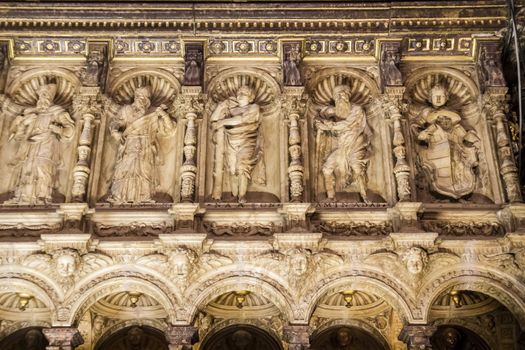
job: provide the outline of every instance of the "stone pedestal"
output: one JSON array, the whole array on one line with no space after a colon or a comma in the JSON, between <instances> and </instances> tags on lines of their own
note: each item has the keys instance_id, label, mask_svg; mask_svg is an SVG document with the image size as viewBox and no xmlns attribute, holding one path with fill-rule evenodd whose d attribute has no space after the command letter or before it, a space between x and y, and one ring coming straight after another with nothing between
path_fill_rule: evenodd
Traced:
<instances>
[{"instance_id":1,"label":"stone pedestal","mask_svg":"<svg viewBox=\"0 0 525 350\"><path fill-rule=\"evenodd\" d=\"M49 342L49 344L46 348L46 350L74 350L77 346L82 345L84 341L77 328L71 327L55 327L53 328L43 328L43 333Z\"/></svg>"},{"instance_id":2,"label":"stone pedestal","mask_svg":"<svg viewBox=\"0 0 525 350\"><path fill-rule=\"evenodd\" d=\"M168 346L170 350L191 350L193 344L198 341L198 331L196 327L190 326L171 326L166 331L166 338L168 342Z\"/></svg>"},{"instance_id":3,"label":"stone pedestal","mask_svg":"<svg viewBox=\"0 0 525 350\"><path fill-rule=\"evenodd\" d=\"M437 328L436 326L426 325L406 325L402 330L399 336L399 340L400 340L407 344L407 350L415 350L432 349L432 346L430 342L431 337Z\"/></svg>"},{"instance_id":4,"label":"stone pedestal","mask_svg":"<svg viewBox=\"0 0 525 350\"><path fill-rule=\"evenodd\" d=\"M310 340L309 340L311 328L305 325L295 325L291 326L284 326L284 339L288 344L288 350L308 350L310 347Z\"/></svg>"}]
</instances>

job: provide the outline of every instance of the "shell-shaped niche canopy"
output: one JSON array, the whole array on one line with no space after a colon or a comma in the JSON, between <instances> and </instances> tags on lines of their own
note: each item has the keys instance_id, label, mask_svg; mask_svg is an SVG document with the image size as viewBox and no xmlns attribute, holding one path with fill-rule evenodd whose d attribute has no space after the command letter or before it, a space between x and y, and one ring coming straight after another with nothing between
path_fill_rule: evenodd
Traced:
<instances>
[{"instance_id":1,"label":"shell-shaped niche canopy","mask_svg":"<svg viewBox=\"0 0 525 350\"><path fill-rule=\"evenodd\" d=\"M220 73L208 83L207 90L213 101L217 103L236 96L239 88L243 86L249 86L254 92L254 98L253 102L258 104L261 108L264 114L269 114L273 112L277 109L276 97L280 94L280 89L278 84L270 75L265 72L257 70L231 69Z\"/></svg>"},{"instance_id":2,"label":"shell-shaped niche canopy","mask_svg":"<svg viewBox=\"0 0 525 350\"><path fill-rule=\"evenodd\" d=\"M337 69L331 68L320 71L311 78L308 84L308 88L312 97L314 102L319 105L330 105L333 100L333 90L336 86L343 85L349 86L351 91L350 102L363 105L369 102L371 98L377 95L379 91L375 82L366 72L355 69Z\"/></svg>"},{"instance_id":3,"label":"shell-shaped niche canopy","mask_svg":"<svg viewBox=\"0 0 525 350\"><path fill-rule=\"evenodd\" d=\"M461 72L451 68L423 68L416 71L410 75L405 84L407 88L404 96L415 103L422 104L428 104L430 90L437 84L444 86L448 92L448 98L447 107L459 110L466 106L475 103L478 90L474 82L467 76Z\"/></svg>"},{"instance_id":4,"label":"shell-shaped niche canopy","mask_svg":"<svg viewBox=\"0 0 525 350\"><path fill-rule=\"evenodd\" d=\"M11 97L14 102L22 106L35 106L38 100L38 96L37 92L42 85L53 84L57 84L57 89L53 103L66 108L71 104L74 96L77 92L81 84L77 76L73 73L65 69L59 68L37 68L26 71L11 82L7 91L7 95Z\"/></svg>"},{"instance_id":5,"label":"shell-shaped niche canopy","mask_svg":"<svg viewBox=\"0 0 525 350\"><path fill-rule=\"evenodd\" d=\"M169 105L174 99L180 90L181 84L171 73L161 69L131 69L121 74L110 83L110 88L109 93L115 100L118 104L128 104L133 102L135 90L140 87L150 86L151 91L151 105L156 106L163 104Z\"/></svg>"}]
</instances>

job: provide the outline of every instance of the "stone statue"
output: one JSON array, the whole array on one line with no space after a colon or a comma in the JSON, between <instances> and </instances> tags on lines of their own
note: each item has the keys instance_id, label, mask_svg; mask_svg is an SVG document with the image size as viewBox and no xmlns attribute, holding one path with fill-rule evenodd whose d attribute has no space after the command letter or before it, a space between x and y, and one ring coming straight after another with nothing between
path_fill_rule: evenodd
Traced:
<instances>
[{"instance_id":1,"label":"stone statue","mask_svg":"<svg viewBox=\"0 0 525 350\"><path fill-rule=\"evenodd\" d=\"M24 349L27 350L43 350L46 348L44 336L40 330L36 329L31 329L25 333L24 338Z\"/></svg>"},{"instance_id":2,"label":"stone statue","mask_svg":"<svg viewBox=\"0 0 525 350\"><path fill-rule=\"evenodd\" d=\"M184 84L194 86L201 84L201 75L202 57L202 53L195 50L193 50L186 53L185 67L184 80Z\"/></svg>"},{"instance_id":3,"label":"stone statue","mask_svg":"<svg viewBox=\"0 0 525 350\"><path fill-rule=\"evenodd\" d=\"M284 74L284 85L291 86L301 86L301 78L299 69L299 65L302 59L301 54L299 47L299 44L290 44L289 47L288 52L285 53L285 59L283 64Z\"/></svg>"},{"instance_id":4,"label":"stone statue","mask_svg":"<svg viewBox=\"0 0 525 350\"><path fill-rule=\"evenodd\" d=\"M444 329L442 333L444 349L449 350L454 350L459 348L459 344L461 340L461 335L456 329L449 327L445 329Z\"/></svg>"},{"instance_id":5,"label":"stone statue","mask_svg":"<svg viewBox=\"0 0 525 350\"><path fill-rule=\"evenodd\" d=\"M384 50L382 55L381 62L381 69L383 81L383 84L389 86L402 86L402 75L398 67L400 59L398 53L392 50Z\"/></svg>"},{"instance_id":6,"label":"stone statue","mask_svg":"<svg viewBox=\"0 0 525 350\"><path fill-rule=\"evenodd\" d=\"M485 47L481 52L479 60L482 72L481 72L484 79L484 86L506 86L506 82L501 68L496 59L498 56L494 53L489 53Z\"/></svg>"},{"instance_id":7,"label":"stone statue","mask_svg":"<svg viewBox=\"0 0 525 350\"><path fill-rule=\"evenodd\" d=\"M89 53L87 60L87 66L86 70L82 73L81 77L83 85L88 86L97 86L101 84L101 80L102 72L104 68L104 53L98 50L94 50Z\"/></svg>"},{"instance_id":8,"label":"stone statue","mask_svg":"<svg viewBox=\"0 0 525 350\"><path fill-rule=\"evenodd\" d=\"M146 340L144 335L144 331L140 328L135 326L129 329L126 335L125 343L126 345L126 350L143 350Z\"/></svg>"},{"instance_id":9,"label":"stone statue","mask_svg":"<svg viewBox=\"0 0 525 350\"><path fill-rule=\"evenodd\" d=\"M22 115L16 117L11 125L9 141L14 141L19 144L14 158L10 164L14 165L14 171L12 175L10 187L15 195L4 203L9 204L37 205L51 203L53 190L57 175L57 169L60 163L60 143L72 139L74 132L74 122L64 108L53 103L57 90L57 84L44 84L37 89L38 99L36 106L25 109Z\"/></svg>"},{"instance_id":10,"label":"stone statue","mask_svg":"<svg viewBox=\"0 0 525 350\"><path fill-rule=\"evenodd\" d=\"M428 257L426 252L422 249L418 247L411 247L404 253L402 259L405 264L407 269L411 274L416 275L422 272L424 268L428 261Z\"/></svg>"},{"instance_id":11,"label":"stone statue","mask_svg":"<svg viewBox=\"0 0 525 350\"><path fill-rule=\"evenodd\" d=\"M475 170L478 165L478 154L481 141L474 130L467 131L460 123L462 118L457 112L450 109L445 106L448 100L448 94L446 89L443 85L437 84L432 87L429 96L431 107L424 108L413 127L420 145L418 154L421 167L433 191L455 199L460 199L474 192L477 180Z\"/></svg>"},{"instance_id":12,"label":"stone statue","mask_svg":"<svg viewBox=\"0 0 525 350\"><path fill-rule=\"evenodd\" d=\"M335 337L336 349L341 350L349 350L353 349L352 345L353 341L353 338L349 329L345 327L342 327L337 330Z\"/></svg>"},{"instance_id":13,"label":"stone statue","mask_svg":"<svg viewBox=\"0 0 525 350\"><path fill-rule=\"evenodd\" d=\"M214 179L212 198L220 201L222 194L223 168L227 169L233 196L238 198L240 203L246 202L246 194L250 180L260 184L265 184L265 172L263 158L263 144L261 126L261 114L259 105L253 102L255 95L253 89L247 86L243 86L238 89L236 98L230 98L219 103L211 117L212 128L215 132L214 139L216 146L215 150Z\"/></svg>"},{"instance_id":14,"label":"stone statue","mask_svg":"<svg viewBox=\"0 0 525 350\"><path fill-rule=\"evenodd\" d=\"M315 126L318 130L318 149L328 149L329 153L327 157L321 161L327 200L334 201L336 193L336 174L340 179L342 187L347 187L353 183L357 183L362 200L368 203L367 192L367 170L369 161L367 155L371 133L369 128L364 110L361 106L350 102L350 87L345 85L334 86L333 97L336 107L328 106L321 110L320 115L315 121Z\"/></svg>"},{"instance_id":15,"label":"stone statue","mask_svg":"<svg viewBox=\"0 0 525 350\"><path fill-rule=\"evenodd\" d=\"M114 174L112 180L108 201L116 204L125 203L154 203L153 199L158 183L158 167L162 161L157 140L157 136L168 136L174 134L176 124L164 110L165 106L151 108L151 92L149 87L140 87L135 90L133 103L122 107L119 111L115 119L110 122L110 131L112 136L118 144L118 151Z\"/></svg>"},{"instance_id":16,"label":"stone statue","mask_svg":"<svg viewBox=\"0 0 525 350\"><path fill-rule=\"evenodd\" d=\"M236 330L231 336L231 342L232 346L231 349L236 350L247 350L253 348L254 342L254 338L252 334L244 330Z\"/></svg>"}]
</instances>

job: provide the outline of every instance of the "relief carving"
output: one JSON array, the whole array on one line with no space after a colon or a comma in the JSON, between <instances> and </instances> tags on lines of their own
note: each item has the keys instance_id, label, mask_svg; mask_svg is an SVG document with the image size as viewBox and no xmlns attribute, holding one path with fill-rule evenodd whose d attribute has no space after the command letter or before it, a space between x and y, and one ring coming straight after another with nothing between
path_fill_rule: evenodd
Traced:
<instances>
[{"instance_id":1,"label":"relief carving","mask_svg":"<svg viewBox=\"0 0 525 350\"><path fill-rule=\"evenodd\" d=\"M101 237L115 237L138 236L144 237L157 236L162 233L172 232L174 228L173 226L165 222L156 224L140 222L136 221L137 222L124 223L119 225L96 223L94 227L94 233Z\"/></svg>"},{"instance_id":2,"label":"relief carving","mask_svg":"<svg viewBox=\"0 0 525 350\"><path fill-rule=\"evenodd\" d=\"M115 204L130 203L154 203L153 197L158 185L158 167L162 162L162 156L159 152L157 140L158 136L169 136L174 134L176 123L165 111L166 106L162 105L155 108L151 108L151 88L147 86L138 88L134 92L134 99L133 103L120 108L117 114L111 121L109 126L111 135L118 145L118 152L114 172L111 183L110 194L107 201Z\"/></svg>"},{"instance_id":3,"label":"relief carving","mask_svg":"<svg viewBox=\"0 0 525 350\"><path fill-rule=\"evenodd\" d=\"M330 235L347 237L354 236L387 236L393 232L393 226L391 222L387 222L375 223L366 221L364 222L347 222L325 221L321 221L315 225L317 231Z\"/></svg>"},{"instance_id":4,"label":"relief carving","mask_svg":"<svg viewBox=\"0 0 525 350\"><path fill-rule=\"evenodd\" d=\"M444 221L435 220L437 221L423 221L422 224L423 229L428 232L436 232L441 235L454 236L501 236L505 234L505 229L500 223L494 222L468 222L462 221L458 222Z\"/></svg>"},{"instance_id":5,"label":"relief carving","mask_svg":"<svg viewBox=\"0 0 525 350\"><path fill-rule=\"evenodd\" d=\"M9 189L13 192L13 197L3 203L7 204L38 205L52 203L58 168L61 160L60 153L60 142L68 141L73 137L74 129L74 122L67 111L59 105L55 105L53 101L57 92L57 84L44 84L37 89L38 99L36 106L25 108L22 115L17 116L13 121L10 127L9 141L18 143L17 151L10 163L14 168Z\"/></svg>"},{"instance_id":6,"label":"relief carving","mask_svg":"<svg viewBox=\"0 0 525 350\"><path fill-rule=\"evenodd\" d=\"M216 145L214 163L214 178L212 198L219 201L222 197L223 177L224 168L226 169L231 186L232 195L237 198L240 203L245 203L248 186L251 181L264 184L266 180L265 168L263 158L263 138L260 130L261 116L260 106L253 102L255 95L254 90L250 87L245 85L238 88L236 97L227 99L219 103L210 118L212 128L214 132L213 139Z\"/></svg>"},{"instance_id":7,"label":"relief carving","mask_svg":"<svg viewBox=\"0 0 525 350\"><path fill-rule=\"evenodd\" d=\"M284 85L289 86L301 86L301 77L299 69L299 65L302 60L302 55L300 49L300 43L289 43L283 45L284 57L283 68L284 72Z\"/></svg>"},{"instance_id":8,"label":"relief carving","mask_svg":"<svg viewBox=\"0 0 525 350\"><path fill-rule=\"evenodd\" d=\"M327 201L335 201L336 189L336 176L338 177L342 187L346 188L353 183L357 184L362 201L368 204L367 189L368 148L371 131L368 125L365 112L361 105L350 103L350 87L346 85L339 85L333 88L333 99L336 106L328 106L322 109L315 121L315 126L317 130L318 148L325 151L325 155L322 161L322 170L326 192Z\"/></svg>"},{"instance_id":9,"label":"relief carving","mask_svg":"<svg viewBox=\"0 0 525 350\"><path fill-rule=\"evenodd\" d=\"M274 233L283 231L281 227L272 222L267 224L263 223L236 223L224 225L219 225L214 222L204 222L203 225L207 232L215 236L222 237L252 237L257 236L268 237L273 235Z\"/></svg>"},{"instance_id":10,"label":"relief carving","mask_svg":"<svg viewBox=\"0 0 525 350\"><path fill-rule=\"evenodd\" d=\"M458 200L462 200L473 192L477 183L476 169L479 163L480 140L475 130L466 130L461 124L462 117L459 113L445 106L449 97L447 89L444 85L434 84L429 93L429 101L431 106L424 108L411 125L419 144L418 148L419 164L433 192Z\"/></svg>"}]
</instances>

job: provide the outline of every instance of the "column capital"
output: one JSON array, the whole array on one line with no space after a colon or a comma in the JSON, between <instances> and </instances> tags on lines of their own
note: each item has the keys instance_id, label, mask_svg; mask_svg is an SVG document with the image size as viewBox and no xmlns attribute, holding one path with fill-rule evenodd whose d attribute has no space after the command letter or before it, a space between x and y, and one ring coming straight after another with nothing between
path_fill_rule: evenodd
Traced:
<instances>
[{"instance_id":1,"label":"column capital","mask_svg":"<svg viewBox=\"0 0 525 350\"><path fill-rule=\"evenodd\" d=\"M191 349L191 345L199 341L198 330L196 327L190 326L171 326L166 330L165 335L169 345L169 350L182 350Z\"/></svg>"},{"instance_id":2,"label":"column capital","mask_svg":"<svg viewBox=\"0 0 525 350\"><path fill-rule=\"evenodd\" d=\"M78 346L84 343L83 339L77 328L71 327L55 327L51 328L44 328L42 331L45 336L49 342L49 346L46 347L46 350L72 350Z\"/></svg>"},{"instance_id":3,"label":"column capital","mask_svg":"<svg viewBox=\"0 0 525 350\"><path fill-rule=\"evenodd\" d=\"M405 325L402 330L398 338L407 344L408 350L415 350L432 349L432 346L430 342L430 338L434 333L436 331L437 327L433 325Z\"/></svg>"},{"instance_id":4,"label":"column capital","mask_svg":"<svg viewBox=\"0 0 525 350\"><path fill-rule=\"evenodd\" d=\"M305 350L309 349L310 345L310 339L309 339L311 331L311 327L307 325L287 325L289 326L284 326L283 331L284 340L289 344L289 350Z\"/></svg>"}]
</instances>

